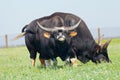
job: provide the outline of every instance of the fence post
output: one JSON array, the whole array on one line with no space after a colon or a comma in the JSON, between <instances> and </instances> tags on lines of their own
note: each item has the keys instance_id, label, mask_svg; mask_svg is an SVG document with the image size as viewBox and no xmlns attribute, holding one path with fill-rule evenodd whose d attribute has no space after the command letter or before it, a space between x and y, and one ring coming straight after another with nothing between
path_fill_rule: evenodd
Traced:
<instances>
[{"instance_id":1,"label":"fence post","mask_svg":"<svg viewBox=\"0 0 120 80\"><path fill-rule=\"evenodd\" d=\"M8 48L8 35L6 33L5 38L5 40L6 46L4 47Z\"/></svg>"}]
</instances>

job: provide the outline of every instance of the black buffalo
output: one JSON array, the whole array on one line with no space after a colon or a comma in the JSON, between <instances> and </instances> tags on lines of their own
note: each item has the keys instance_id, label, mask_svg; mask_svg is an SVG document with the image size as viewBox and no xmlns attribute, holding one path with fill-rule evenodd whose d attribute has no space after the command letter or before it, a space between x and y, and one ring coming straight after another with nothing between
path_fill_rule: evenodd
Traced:
<instances>
[{"instance_id":1,"label":"black buffalo","mask_svg":"<svg viewBox=\"0 0 120 80\"><path fill-rule=\"evenodd\" d=\"M86 28L86 30L84 29L78 29L80 30L76 29L78 30L80 34L78 34L75 38L71 39L73 40L73 42L72 46L76 54L78 60L79 60L84 63L85 63L91 60L92 62L97 63L101 63L99 62L103 61L107 62L105 61L110 62L111 62L111 61L108 56L107 48L112 39L110 39L107 41L105 42L107 43L102 44L102 37L104 37L99 35L98 39L98 43L96 43L96 41L92 38L94 37L90 36L91 34L90 32L88 37L88 35L85 34L87 34L89 33L86 32L88 32ZM87 36L85 38L85 35Z\"/></svg>"},{"instance_id":2,"label":"black buffalo","mask_svg":"<svg viewBox=\"0 0 120 80\"><path fill-rule=\"evenodd\" d=\"M84 63L89 62L87 61L91 60L96 63L101 61L102 60L109 62L110 62L107 51L107 48L111 40L107 41L105 44L101 45L101 41L100 39L98 45L93 38L87 26L83 20L77 16L72 14L66 13L62 13L58 12L53 14L52 15L37 19L33 21L29 24L24 27L21 34L15 38L17 38L20 37L24 35L25 35L25 39L26 45L30 53L30 57L32 60L32 65L35 65L35 61L37 52L41 53L39 58L43 64L44 65L45 65L43 60L46 59L44 60L52 59L55 63L53 64L56 64L56 57L60 57L63 61L69 58L71 59L73 57L77 57L77 59Z\"/></svg>"},{"instance_id":3,"label":"black buffalo","mask_svg":"<svg viewBox=\"0 0 120 80\"><path fill-rule=\"evenodd\" d=\"M77 35L76 31L74 31L78 26L81 22L81 20L79 20L75 22L71 25L70 23L72 22L68 22L69 24L70 25L65 24L64 19L62 18L58 15L57 15L58 13L56 13L50 16L45 17L38 19L37 19L33 21L29 24L25 26L22 30L22 33L18 36L25 35L25 42L30 54L30 58L32 59L32 63L33 67L35 65L35 61L37 53L37 52L40 53L39 60L40 58L41 63L45 66L49 65L46 63L48 62L44 62L44 60L47 61L50 59L52 59L54 61L54 65L58 64L57 63L57 62L56 58L59 57L64 61L68 59L70 57L74 57L73 51L72 48L72 38L76 36ZM61 14L61 13L58 14L62 15Z\"/></svg>"}]
</instances>

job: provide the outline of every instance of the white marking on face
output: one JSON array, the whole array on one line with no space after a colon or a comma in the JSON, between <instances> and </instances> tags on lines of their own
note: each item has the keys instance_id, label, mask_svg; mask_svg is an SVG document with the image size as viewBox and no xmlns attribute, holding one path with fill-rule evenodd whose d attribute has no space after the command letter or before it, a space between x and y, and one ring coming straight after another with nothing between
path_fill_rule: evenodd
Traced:
<instances>
[{"instance_id":1,"label":"white marking on face","mask_svg":"<svg viewBox=\"0 0 120 80\"><path fill-rule=\"evenodd\" d=\"M57 39L60 41L64 41L65 39L65 35L64 37L63 33L59 33L57 36Z\"/></svg>"}]
</instances>

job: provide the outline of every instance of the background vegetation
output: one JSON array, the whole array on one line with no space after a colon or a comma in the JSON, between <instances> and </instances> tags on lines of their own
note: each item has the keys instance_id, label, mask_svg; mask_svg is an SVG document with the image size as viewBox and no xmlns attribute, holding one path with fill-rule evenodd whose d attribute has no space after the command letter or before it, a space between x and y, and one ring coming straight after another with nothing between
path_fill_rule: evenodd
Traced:
<instances>
[{"instance_id":1,"label":"background vegetation","mask_svg":"<svg viewBox=\"0 0 120 80\"><path fill-rule=\"evenodd\" d=\"M80 61L78 67L64 66L64 62L62 62L58 57L58 67L56 68L52 67L48 68L43 68L41 67L37 56L36 65L35 67L32 67L30 62L29 55L28 51L27 51L26 47L22 47L6 48L1 48L0 51L0 80L119 80L120 78L120 38L117 38L112 40L108 48L108 50L109 56L112 62L113 63L102 63L97 65L91 62L86 63L88 64L82 64Z\"/></svg>"}]
</instances>

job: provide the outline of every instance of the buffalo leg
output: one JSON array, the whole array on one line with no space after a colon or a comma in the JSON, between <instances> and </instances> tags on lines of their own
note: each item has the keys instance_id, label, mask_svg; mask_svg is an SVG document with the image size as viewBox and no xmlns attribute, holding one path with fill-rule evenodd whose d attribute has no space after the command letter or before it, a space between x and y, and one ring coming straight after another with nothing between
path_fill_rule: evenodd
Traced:
<instances>
[{"instance_id":1,"label":"buffalo leg","mask_svg":"<svg viewBox=\"0 0 120 80\"><path fill-rule=\"evenodd\" d=\"M35 66L36 58L37 52L33 50L31 51L30 52L30 57L32 66Z\"/></svg>"},{"instance_id":2,"label":"buffalo leg","mask_svg":"<svg viewBox=\"0 0 120 80\"><path fill-rule=\"evenodd\" d=\"M28 50L30 54L30 58L31 60L32 66L36 66L35 65L36 60L35 62L37 53L35 42L35 35L31 34L26 34L25 37L25 42Z\"/></svg>"},{"instance_id":3,"label":"buffalo leg","mask_svg":"<svg viewBox=\"0 0 120 80\"><path fill-rule=\"evenodd\" d=\"M39 59L42 66L45 67L45 60L43 59Z\"/></svg>"}]
</instances>

